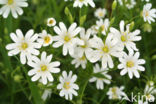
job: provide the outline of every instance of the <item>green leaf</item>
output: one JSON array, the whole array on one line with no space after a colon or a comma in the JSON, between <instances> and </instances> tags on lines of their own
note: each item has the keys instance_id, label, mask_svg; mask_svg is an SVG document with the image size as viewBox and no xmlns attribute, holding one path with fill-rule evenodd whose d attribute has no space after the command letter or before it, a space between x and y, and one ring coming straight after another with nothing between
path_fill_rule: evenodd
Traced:
<instances>
[{"instance_id":1,"label":"green leaf","mask_svg":"<svg viewBox=\"0 0 156 104\"><path fill-rule=\"evenodd\" d=\"M25 71L26 77L29 85L30 91L31 89L31 94L33 98L35 104L44 104L42 98L41 100L41 96L39 92L40 90L37 85L33 82L32 82L30 78L27 74L28 73L26 69L23 67L24 73Z\"/></svg>"}]
</instances>

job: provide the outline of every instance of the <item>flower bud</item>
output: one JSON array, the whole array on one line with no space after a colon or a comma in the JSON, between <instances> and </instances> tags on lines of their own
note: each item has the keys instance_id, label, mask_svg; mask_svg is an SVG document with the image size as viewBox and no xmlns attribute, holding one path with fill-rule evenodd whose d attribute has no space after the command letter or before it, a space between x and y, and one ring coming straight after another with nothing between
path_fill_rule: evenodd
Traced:
<instances>
[{"instance_id":1,"label":"flower bud","mask_svg":"<svg viewBox=\"0 0 156 104\"><path fill-rule=\"evenodd\" d=\"M143 25L143 31L146 32L151 32L152 30L152 26L150 24L146 23Z\"/></svg>"},{"instance_id":2,"label":"flower bud","mask_svg":"<svg viewBox=\"0 0 156 104\"><path fill-rule=\"evenodd\" d=\"M64 13L65 11L66 16L67 16L70 23L73 23L74 20L72 15L69 9L67 8L69 7L66 7Z\"/></svg>"},{"instance_id":3,"label":"flower bud","mask_svg":"<svg viewBox=\"0 0 156 104\"><path fill-rule=\"evenodd\" d=\"M134 25L135 24L133 20L130 24L130 31L133 30L134 26Z\"/></svg>"},{"instance_id":4,"label":"flower bud","mask_svg":"<svg viewBox=\"0 0 156 104\"><path fill-rule=\"evenodd\" d=\"M112 4L112 10L115 10L117 5L117 1L115 0L114 0Z\"/></svg>"},{"instance_id":5,"label":"flower bud","mask_svg":"<svg viewBox=\"0 0 156 104\"><path fill-rule=\"evenodd\" d=\"M110 22L111 26L114 22L115 20L115 17L113 17Z\"/></svg>"},{"instance_id":6,"label":"flower bud","mask_svg":"<svg viewBox=\"0 0 156 104\"><path fill-rule=\"evenodd\" d=\"M14 81L19 83L20 81L21 83L22 76L19 75L15 75L14 77Z\"/></svg>"}]
</instances>

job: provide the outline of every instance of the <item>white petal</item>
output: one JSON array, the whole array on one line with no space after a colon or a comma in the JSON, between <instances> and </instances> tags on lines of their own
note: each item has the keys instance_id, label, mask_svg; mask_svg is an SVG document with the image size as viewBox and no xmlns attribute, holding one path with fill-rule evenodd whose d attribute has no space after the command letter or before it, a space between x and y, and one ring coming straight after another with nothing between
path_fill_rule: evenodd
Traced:
<instances>
[{"instance_id":1,"label":"white petal","mask_svg":"<svg viewBox=\"0 0 156 104\"><path fill-rule=\"evenodd\" d=\"M22 64L26 64L26 56L24 52L21 52L20 56L20 60Z\"/></svg>"}]
</instances>

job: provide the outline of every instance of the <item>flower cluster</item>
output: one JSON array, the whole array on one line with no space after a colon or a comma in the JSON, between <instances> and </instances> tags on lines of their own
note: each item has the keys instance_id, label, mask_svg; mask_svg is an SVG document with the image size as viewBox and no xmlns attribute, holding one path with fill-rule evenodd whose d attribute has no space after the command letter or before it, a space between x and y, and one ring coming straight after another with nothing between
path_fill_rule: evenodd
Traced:
<instances>
[{"instance_id":1,"label":"flower cluster","mask_svg":"<svg viewBox=\"0 0 156 104\"><path fill-rule=\"evenodd\" d=\"M52 27L53 34L48 33L46 29L44 29L39 33L35 33L33 29L28 30L25 36L20 29L17 29L15 33L11 33L10 36L14 43L11 43L6 46L6 49L9 50L8 56L20 55L20 61L23 65L27 65L32 68L28 72L28 76L30 76L32 81L38 81L44 84L44 85L51 86L55 79L54 75L57 73L58 76L61 71L63 73L59 78L59 83L56 88L60 90L59 94L62 98L63 96L68 100L72 100L73 96L78 96L77 91L81 88L76 81L78 76L71 71L68 72L61 68L61 61L52 61L53 57L55 53L50 54L46 50L42 51L41 50L42 47L47 48L53 48L57 51L57 48L61 48L61 56L68 58L69 55L72 59L71 64L75 65L75 69L81 69L90 70L86 68L89 63L93 65L92 72L91 76L88 81L92 83L92 82L96 82L96 88L101 90L105 89L104 84L111 85L111 81L113 78L109 72L109 71L118 69L121 70L120 73L121 76L128 74L129 78L131 79L135 77L140 79L140 72L145 70L144 63L145 65L145 60L140 58L140 53L137 47L136 43L142 39L141 33L141 29L134 29L134 23L130 21L129 23L125 20L120 20L119 25L115 26L113 25L112 18L108 18L107 13L108 11L104 8L99 8L95 10L94 16L97 18L96 23L86 30L83 26L79 27L76 22L71 23L68 28L66 23L61 21L57 24L55 18L48 18L47 25L50 29ZM16 14L22 15L24 11L20 8L28 6L27 0L0 0L0 4L4 5L0 10L0 15L4 15L2 16L6 19L11 11L13 17L16 18L19 16ZM152 3L148 3L143 6L142 16L144 21L150 23L155 22L156 14L156 9L152 9ZM110 87L107 93L109 99L121 99L128 95L123 91L125 87L123 86L120 87L114 86ZM74 0L73 7L77 7L82 8L83 5L87 6L89 5L94 8L95 4L93 0ZM130 2L127 0L118 0L120 5L125 5L129 9L133 9L136 4L136 0L130 0ZM154 87L152 83L146 85L145 93L149 99L153 98L152 94L156 92L155 89L153 92ZM46 89L43 94L42 99L45 100L52 93L51 89ZM101 65L98 64L101 63Z\"/></svg>"}]
</instances>

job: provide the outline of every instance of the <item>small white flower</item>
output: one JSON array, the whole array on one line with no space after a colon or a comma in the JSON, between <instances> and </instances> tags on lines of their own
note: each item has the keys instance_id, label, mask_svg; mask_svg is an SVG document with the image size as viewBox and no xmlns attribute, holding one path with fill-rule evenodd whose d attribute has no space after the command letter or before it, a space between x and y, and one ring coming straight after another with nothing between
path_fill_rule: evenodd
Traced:
<instances>
[{"instance_id":1,"label":"small white flower","mask_svg":"<svg viewBox=\"0 0 156 104\"><path fill-rule=\"evenodd\" d=\"M108 84L112 83L109 81L113 78L111 76L107 74L107 72L108 68L103 69L105 68L100 68L99 64L96 64L94 68L94 73L97 74L95 73L100 73L106 78L100 78L94 77L89 80L91 82L96 82L96 85L97 89L104 89L104 83Z\"/></svg>"},{"instance_id":2,"label":"small white flower","mask_svg":"<svg viewBox=\"0 0 156 104\"><path fill-rule=\"evenodd\" d=\"M49 98L50 98L52 93L52 89L51 88L48 88L44 89L44 90L41 97L43 101L46 101L48 97ZM49 87L52 86L52 83L49 83L45 86ZM42 79L41 79L38 81L42 83Z\"/></svg>"},{"instance_id":3,"label":"small white flower","mask_svg":"<svg viewBox=\"0 0 156 104\"><path fill-rule=\"evenodd\" d=\"M141 0L144 1L149 2L151 0Z\"/></svg>"},{"instance_id":4,"label":"small white flower","mask_svg":"<svg viewBox=\"0 0 156 104\"><path fill-rule=\"evenodd\" d=\"M120 22L120 31L119 31L116 29L111 27L110 30L111 33L117 38L120 45L120 47L124 48L125 46L127 48L129 52L134 51L134 50L137 51L139 50L136 48L136 44L133 42L141 40L141 36L137 36L140 34L140 30L138 30L138 29L133 32L130 32L129 29L129 25L130 27L129 23L126 27L126 31L124 28L125 24L123 20Z\"/></svg>"},{"instance_id":5,"label":"small white flower","mask_svg":"<svg viewBox=\"0 0 156 104\"><path fill-rule=\"evenodd\" d=\"M56 20L53 18L48 18L47 22L47 26L51 27L56 25Z\"/></svg>"},{"instance_id":6,"label":"small white flower","mask_svg":"<svg viewBox=\"0 0 156 104\"><path fill-rule=\"evenodd\" d=\"M147 104L149 103L145 101L144 103L141 99L140 101L139 99L138 104Z\"/></svg>"},{"instance_id":7,"label":"small white flower","mask_svg":"<svg viewBox=\"0 0 156 104\"><path fill-rule=\"evenodd\" d=\"M56 41L53 45L53 47L57 48L58 47L62 46L63 44L63 55L66 56L69 51L70 56L71 55L75 54L74 53L74 48L76 44L83 45L84 43L83 41L76 37L76 36L81 30L81 28L79 27L75 27L78 25L75 23L71 24L71 25L67 31L67 29L64 23L60 22L59 25L59 27L56 26L55 25L54 30L58 35L59 36L55 36L54 35L53 40Z\"/></svg>"},{"instance_id":8,"label":"small white flower","mask_svg":"<svg viewBox=\"0 0 156 104\"><path fill-rule=\"evenodd\" d=\"M136 5L136 1L134 0L130 0L130 2L127 0L126 1L126 7L129 9L135 8L133 7Z\"/></svg>"},{"instance_id":9,"label":"small white flower","mask_svg":"<svg viewBox=\"0 0 156 104\"><path fill-rule=\"evenodd\" d=\"M90 53L93 55L90 55L89 60L94 63L95 62L99 60L103 61L102 62L102 66L103 68L107 68L108 65L110 67L108 68L113 68L114 66L113 61L111 57L112 56L118 57L122 57L122 55L123 51L121 47L117 44L118 42L116 38L114 38L112 34L108 34L107 38L106 39L104 43L103 40L100 38L96 36L94 36L94 38L90 40L90 43L92 47L96 49L97 50L95 50L92 52Z\"/></svg>"},{"instance_id":10,"label":"small white flower","mask_svg":"<svg viewBox=\"0 0 156 104\"><path fill-rule=\"evenodd\" d=\"M20 60L22 64L24 64L28 61L26 60L31 61L32 54L33 55L39 55L39 51L37 49L41 48L41 45L39 43L35 42L37 40L38 36L38 34L33 35L34 33L34 31L33 30L29 30L24 37L23 34L20 29L17 29L16 31L16 35L15 33L11 33L10 36L11 38L15 43L8 44L6 47L7 50L11 50L8 53L9 56L13 56L19 54L20 52Z\"/></svg>"},{"instance_id":11,"label":"small white flower","mask_svg":"<svg viewBox=\"0 0 156 104\"><path fill-rule=\"evenodd\" d=\"M123 92L124 88L122 85L120 88L116 86L113 87L109 88L109 92L108 90L107 94L109 97L109 99L116 100L117 99L121 99L127 95Z\"/></svg>"},{"instance_id":12,"label":"small white flower","mask_svg":"<svg viewBox=\"0 0 156 104\"><path fill-rule=\"evenodd\" d=\"M74 58L71 63L74 64L75 64L75 68L77 68L81 65L84 70L86 68L87 60L85 56L86 55L81 56L81 57L78 55L73 55L75 56L71 56Z\"/></svg>"},{"instance_id":13,"label":"small white flower","mask_svg":"<svg viewBox=\"0 0 156 104\"><path fill-rule=\"evenodd\" d=\"M136 1L134 0L118 0L119 3L122 7L125 2L126 7L129 9L135 8L133 7L136 5Z\"/></svg>"},{"instance_id":14,"label":"small white flower","mask_svg":"<svg viewBox=\"0 0 156 104\"><path fill-rule=\"evenodd\" d=\"M156 9L150 9L152 8L152 4L150 3L146 3L148 4L144 5L143 10L143 15L142 13L143 17L143 18L146 23L147 20L150 25L152 20L152 22L155 22L154 18L156 18Z\"/></svg>"},{"instance_id":15,"label":"small white flower","mask_svg":"<svg viewBox=\"0 0 156 104\"><path fill-rule=\"evenodd\" d=\"M23 11L21 7L27 7L28 5L27 0L0 0L0 4L5 5L1 7L3 8L0 9L0 15L3 15L4 19L5 17L6 19L11 11L13 17L16 18L18 17L18 14L21 15L23 14Z\"/></svg>"},{"instance_id":16,"label":"small white flower","mask_svg":"<svg viewBox=\"0 0 156 104\"><path fill-rule=\"evenodd\" d=\"M41 57L41 59L40 59L37 57L36 56L32 57L32 61L30 61L29 60L28 65L34 68L32 69L28 72L29 77L30 76L34 76L30 79L33 81L36 81L40 79L41 79L41 80L43 84L47 84L47 80L49 80L51 82L54 80L52 74L50 73L56 73L60 72L60 69L58 67L60 64L60 62L56 61L55 62L51 62L52 58L52 55L47 56L46 53L47 52L42 52Z\"/></svg>"},{"instance_id":17,"label":"small white flower","mask_svg":"<svg viewBox=\"0 0 156 104\"><path fill-rule=\"evenodd\" d=\"M88 58L90 54L91 49L92 51L91 46L89 42L91 33L91 31L89 28L85 33L85 29L83 28L81 28L80 37L80 39L85 43L83 45L79 45L76 47L77 53L74 54L77 54L81 57L84 55Z\"/></svg>"},{"instance_id":18,"label":"small white flower","mask_svg":"<svg viewBox=\"0 0 156 104\"><path fill-rule=\"evenodd\" d=\"M68 76L66 71L63 71L62 74L63 75L59 77L60 82L61 83L57 85L57 89L61 89L60 93L58 94L62 97L63 96L65 96L65 99L69 100L68 99L72 100L73 96L73 95L78 96L78 93L74 90L78 90L79 88L80 87L76 84L75 83L75 82L77 78L77 76L76 75L72 75L72 71L69 72L69 74Z\"/></svg>"},{"instance_id":19,"label":"small white flower","mask_svg":"<svg viewBox=\"0 0 156 104\"><path fill-rule=\"evenodd\" d=\"M95 11L94 15L96 15L94 16L100 19L104 18L106 14L106 9L104 8L99 8Z\"/></svg>"},{"instance_id":20,"label":"small white flower","mask_svg":"<svg viewBox=\"0 0 156 104\"><path fill-rule=\"evenodd\" d=\"M129 53L129 54L128 56L125 52L122 58L121 56L119 59L120 63L121 62L118 66L119 69L123 69L122 70L120 73L120 75L125 75L127 72L131 80L133 77L133 73L135 77L138 78L140 77L140 75L138 71L145 71L145 68L141 65L144 64L145 64L145 60L143 59L138 59L140 55L139 51L138 53L137 51L134 55L134 53Z\"/></svg>"},{"instance_id":21,"label":"small white flower","mask_svg":"<svg viewBox=\"0 0 156 104\"><path fill-rule=\"evenodd\" d=\"M96 26L97 24L96 28L97 30L101 30L99 31L104 35L106 35L106 33L108 30L110 24L109 19L105 19L104 22L101 18L99 21L96 21Z\"/></svg>"},{"instance_id":22,"label":"small white flower","mask_svg":"<svg viewBox=\"0 0 156 104\"><path fill-rule=\"evenodd\" d=\"M94 2L92 1L94 0L75 0L73 6L73 7L77 7L82 8L83 5L88 6L88 4L92 7L94 8L95 6Z\"/></svg>"},{"instance_id":23,"label":"small white flower","mask_svg":"<svg viewBox=\"0 0 156 104\"><path fill-rule=\"evenodd\" d=\"M45 46L47 46L51 44L53 40L52 41L52 36L49 34L48 34L46 30L43 30L42 33L39 33L39 37L37 41L42 45Z\"/></svg>"},{"instance_id":24,"label":"small white flower","mask_svg":"<svg viewBox=\"0 0 156 104\"><path fill-rule=\"evenodd\" d=\"M98 29L96 29L96 25L94 25L89 28L91 32L91 35L96 35L98 33Z\"/></svg>"},{"instance_id":25,"label":"small white flower","mask_svg":"<svg viewBox=\"0 0 156 104\"><path fill-rule=\"evenodd\" d=\"M49 96L50 99L52 91L51 89L50 89L45 89L43 93L41 98L45 101Z\"/></svg>"}]
</instances>

